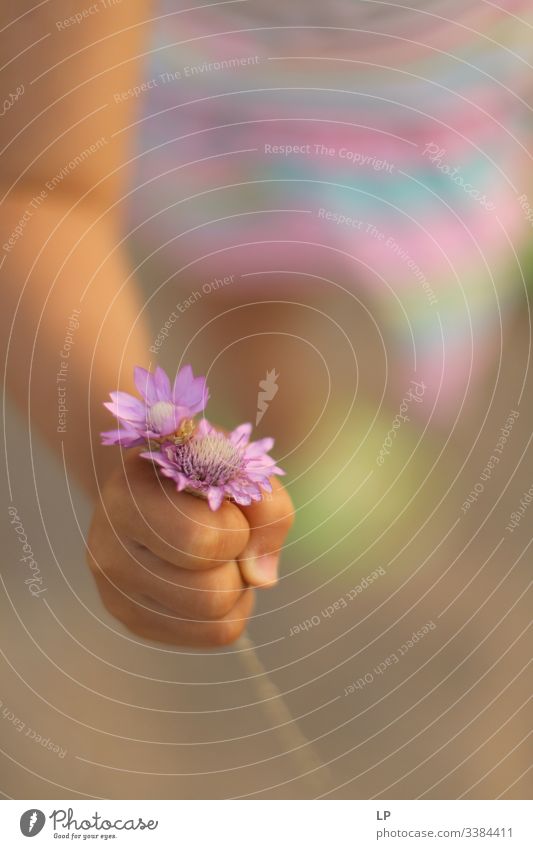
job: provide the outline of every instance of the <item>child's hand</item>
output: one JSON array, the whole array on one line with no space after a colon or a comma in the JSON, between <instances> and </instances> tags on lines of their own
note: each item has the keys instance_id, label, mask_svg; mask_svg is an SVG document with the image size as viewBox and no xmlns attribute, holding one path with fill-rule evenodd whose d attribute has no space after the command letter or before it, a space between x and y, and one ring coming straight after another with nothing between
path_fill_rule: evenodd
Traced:
<instances>
[{"instance_id":1,"label":"child's hand","mask_svg":"<svg viewBox=\"0 0 533 849\"><path fill-rule=\"evenodd\" d=\"M88 560L105 607L129 629L143 638L187 646L219 646L233 642L243 632L253 607L253 592L250 586L272 586L276 581L279 550L293 521L293 508L289 495L276 478L272 479L273 493L267 500L243 507L227 502L214 514L204 500L186 493L178 493L171 481L160 478L148 460L139 458L136 449L124 454L124 464L106 483L90 529L88 545Z\"/></svg>"}]
</instances>

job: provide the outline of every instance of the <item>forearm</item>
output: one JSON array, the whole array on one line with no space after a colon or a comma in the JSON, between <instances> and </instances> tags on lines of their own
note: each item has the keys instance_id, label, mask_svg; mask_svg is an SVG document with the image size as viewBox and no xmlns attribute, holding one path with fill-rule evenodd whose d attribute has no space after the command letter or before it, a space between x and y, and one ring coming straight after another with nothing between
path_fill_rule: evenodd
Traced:
<instances>
[{"instance_id":1,"label":"forearm","mask_svg":"<svg viewBox=\"0 0 533 849\"><path fill-rule=\"evenodd\" d=\"M68 474L76 478L89 493L94 493L110 470L111 452L99 446L99 432L114 425L102 403L113 388L132 389L131 377L134 363L147 364L149 342L142 305L121 240L117 219L102 207L79 204L65 196L48 196L37 210L31 204L38 187L32 187L18 192L0 208L0 230L4 244L28 209L31 214L20 236L13 245L1 250L1 331L7 362L7 382L10 395L59 456L64 455Z\"/></svg>"}]
</instances>

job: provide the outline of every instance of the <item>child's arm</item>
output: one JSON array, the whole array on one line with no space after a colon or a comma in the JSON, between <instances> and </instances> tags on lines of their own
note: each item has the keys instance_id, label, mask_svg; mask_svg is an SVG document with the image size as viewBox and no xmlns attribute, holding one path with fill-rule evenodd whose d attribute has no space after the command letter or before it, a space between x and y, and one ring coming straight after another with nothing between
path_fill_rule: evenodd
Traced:
<instances>
[{"instance_id":1,"label":"child's arm","mask_svg":"<svg viewBox=\"0 0 533 849\"><path fill-rule=\"evenodd\" d=\"M10 394L32 421L59 455L63 443L68 469L89 492L95 492L97 479L108 469L113 453L99 447L98 432L111 424L102 403L112 388L128 389L134 363L147 363L149 342L144 316L138 314L140 299L120 242L122 236L119 226L132 151L131 132L114 133L136 120L136 97L116 103L113 95L137 84L140 72L139 56L148 27L138 23L149 18L149 3L138 0L107 8L97 3L83 20L72 23L73 8L69 2L47 2L10 25L24 10L24 4L2 12L1 27L4 92L20 94L1 118L3 154L0 159L0 186L1 338L8 360L7 375ZM65 346L72 314L79 322L70 349ZM91 459L90 433L95 453L96 470ZM69 411L60 416L61 398Z\"/></svg>"},{"instance_id":2,"label":"child's arm","mask_svg":"<svg viewBox=\"0 0 533 849\"><path fill-rule=\"evenodd\" d=\"M99 432L114 425L102 402L113 388L129 389L134 364L149 365L149 339L138 292L120 243L121 198L127 187L128 159L133 156L132 131L116 133L135 121L135 96L116 103L114 93L125 92L139 82L139 62L134 58L146 48L146 26L136 25L149 17L150 3L134 0L107 7L98 0L86 16L65 25L73 11L67 1L45 3L26 15L18 5L19 20L11 26L4 11L3 30L6 91L23 92L1 118L6 148L0 164L1 301L0 326L10 393L60 457L63 446L67 468L92 495L103 485L92 524L87 555L105 605L126 626L145 637L189 645L216 645L234 640L243 629L253 604L249 587L274 584L277 555L292 520L291 500L278 483L273 500L242 509L227 503L214 515L203 501L177 492L169 482L161 482L148 462L127 451L123 470L118 449L100 448ZM60 416L61 400L68 411Z\"/></svg>"}]
</instances>

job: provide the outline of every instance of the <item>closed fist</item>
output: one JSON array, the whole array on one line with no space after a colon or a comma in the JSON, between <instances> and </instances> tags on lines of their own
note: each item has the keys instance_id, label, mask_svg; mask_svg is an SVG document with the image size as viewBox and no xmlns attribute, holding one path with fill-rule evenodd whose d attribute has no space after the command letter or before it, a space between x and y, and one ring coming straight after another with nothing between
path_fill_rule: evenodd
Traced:
<instances>
[{"instance_id":1,"label":"closed fist","mask_svg":"<svg viewBox=\"0 0 533 849\"><path fill-rule=\"evenodd\" d=\"M293 521L293 508L289 495L276 478L272 478L273 492L266 500L244 507L225 501L217 512L211 512L205 500L183 492L178 494L173 483L156 475L151 464L132 450L123 455L123 465L107 481L93 518L88 541L88 561L105 607L131 631L144 638L189 647L221 646L235 641L245 628L254 604L254 587L270 587L277 582L279 553Z\"/></svg>"}]
</instances>

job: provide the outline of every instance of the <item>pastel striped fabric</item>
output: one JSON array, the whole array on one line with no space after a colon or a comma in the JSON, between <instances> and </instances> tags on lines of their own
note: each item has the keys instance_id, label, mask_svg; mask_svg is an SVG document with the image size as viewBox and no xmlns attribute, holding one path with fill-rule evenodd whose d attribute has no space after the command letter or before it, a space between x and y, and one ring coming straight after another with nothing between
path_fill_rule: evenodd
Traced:
<instances>
[{"instance_id":1,"label":"pastel striped fabric","mask_svg":"<svg viewBox=\"0 0 533 849\"><path fill-rule=\"evenodd\" d=\"M531 233L526 203L533 205L531 134L533 11L530 0L510 0L503 5L482 0L444 0L403 4L373 0L309 0L287 3L263 0L221 3L192 10L169 1L158 4L144 75L135 182L131 217L144 248L158 249L177 270L189 262L199 276L292 269L315 274L286 280L297 292L337 290L317 277L331 278L356 293L371 310L393 348L430 388L444 416L480 371L500 339L500 323L508 310L525 298L520 258ZM257 274L249 278L250 287L268 286L271 278ZM182 274L175 285L187 287Z\"/></svg>"}]
</instances>

